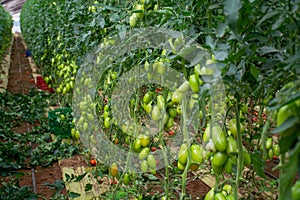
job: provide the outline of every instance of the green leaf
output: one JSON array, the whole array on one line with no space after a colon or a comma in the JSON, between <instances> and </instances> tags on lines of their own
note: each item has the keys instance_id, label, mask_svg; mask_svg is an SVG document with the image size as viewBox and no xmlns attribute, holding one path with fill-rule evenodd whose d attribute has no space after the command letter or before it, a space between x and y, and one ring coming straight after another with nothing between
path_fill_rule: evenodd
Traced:
<instances>
[{"instance_id":1,"label":"green leaf","mask_svg":"<svg viewBox=\"0 0 300 200\"><path fill-rule=\"evenodd\" d=\"M258 53L263 54L271 53L278 52L278 50L273 47L269 46L266 46L262 47L258 49Z\"/></svg>"},{"instance_id":2,"label":"green leaf","mask_svg":"<svg viewBox=\"0 0 300 200\"><path fill-rule=\"evenodd\" d=\"M254 78L257 80L258 76L259 76L260 72L257 68L258 67L256 67L252 65L250 69L250 71Z\"/></svg>"},{"instance_id":3,"label":"green leaf","mask_svg":"<svg viewBox=\"0 0 300 200\"><path fill-rule=\"evenodd\" d=\"M271 11L269 12L261 18L262 19L258 22L257 27L258 27L264 22L269 19L274 17L275 15L279 14L279 11Z\"/></svg>"},{"instance_id":4,"label":"green leaf","mask_svg":"<svg viewBox=\"0 0 300 200\"><path fill-rule=\"evenodd\" d=\"M254 151L251 157L253 166L255 171L256 171L257 175L258 175L263 178L265 178L266 177L264 171L265 162L261 159L261 153L259 151L255 151L255 153Z\"/></svg>"},{"instance_id":5,"label":"green leaf","mask_svg":"<svg viewBox=\"0 0 300 200\"><path fill-rule=\"evenodd\" d=\"M85 192L90 191L92 189L93 185L89 183L85 185Z\"/></svg>"},{"instance_id":6,"label":"green leaf","mask_svg":"<svg viewBox=\"0 0 300 200\"><path fill-rule=\"evenodd\" d=\"M287 130L292 127L296 124L298 123L299 119L299 118L295 116L291 116L289 117L278 127L271 132L274 133L279 133Z\"/></svg>"},{"instance_id":7,"label":"green leaf","mask_svg":"<svg viewBox=\"0 0 300 200\"><path fill-rule=\"evenodd\" d=\"M236 24L239 17L239 10L242 8L242 4L240 0L225 0L224 3L224 13L226 17L226 22L227 20L228 24Z\"/></svg>"},{"instance_id":8,"label":"green leaf","mask_svg":"<svg viewBox=\"0 0 300 200\"><path fill-rule=\"evenodd\" d=\"M68 197L71 198L77 198L81 196L79 193L72 192L68 192Z\"/></svg>"}]
</instances>

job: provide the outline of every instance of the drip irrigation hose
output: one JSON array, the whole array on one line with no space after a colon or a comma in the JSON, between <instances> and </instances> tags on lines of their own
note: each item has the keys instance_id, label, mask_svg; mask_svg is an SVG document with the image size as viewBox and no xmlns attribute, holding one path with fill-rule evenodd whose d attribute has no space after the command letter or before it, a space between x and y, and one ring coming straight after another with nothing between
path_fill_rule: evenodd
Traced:
<instances>
[{"instance_id":1,"label":"drip irrigation hose","mask_svg":"<svg viewBox=\"0 0 300 200\"><path fill-rule=\"evenodd\" d=\"M15 43L16 41L16 47L18 59L18 64L20 77L20 81L24 80L23 79L23 75L22 73L23 71L23 67L21 62L20 61L21 59L19 49L20 51L18 43L20 39L19 40L20 35L18 34L14 35L16 36L15 39L16 37ZM36 195L37 191L35 175L35 171L34 167L31 168L32 180L33 191ZM26 122L27 132L30 132L29 124L30 123ZM24 84L22 84L22 93L25 94ZM31 146L31 142L29 142L30 147Z\"/></svg>"}]
</instances>

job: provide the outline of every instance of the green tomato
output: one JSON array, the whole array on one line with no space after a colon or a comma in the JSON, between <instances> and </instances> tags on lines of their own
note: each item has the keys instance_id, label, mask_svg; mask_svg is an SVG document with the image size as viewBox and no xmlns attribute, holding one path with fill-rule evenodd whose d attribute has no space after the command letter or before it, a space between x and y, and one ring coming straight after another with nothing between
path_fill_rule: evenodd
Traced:
<instances>
[{"instance_id":1,"label":"green tomato","mask_svg":"<svg viewBox=\"0 0 300 200\"><path fill-rule=\"evenodd\" d=\"M277 115L277 127L278 127L291 116L297 116L298 109L295 103L292 103L285 105L280 108ZM283 137L286 137L290 135L294 132L296 127L294 126L278 134Z\"/></svg>"},{"instance_id":2,"label":"green tomato","mask_svg":"<svg viewBox=\"0 0 300 200\"><path fill-rule=\"evenodd\" d=\"M185 164L183 164L179 161L178 160L177 165L178 169L183 171L185 168Z\"/></svg>"},{"instance_id":3,"label":"green tomato","mask_svg":"<svg viewBox=\"0 0 300 200\"><path fill-rule=\"evenodd\" d=\"M227 200L223 193L217 193L214 198L214 200Z\"/></svg>"},{"instance_id":4,"label":"green tomato","mask_svg":"<svg viewBox=\"0 0 300 200\"><path fill-rule=\"evenodd\" d=\"M208 125L205 130L203 134L203 138L202 138L205 143L208 143L211 137L210 130L210 126Z\"/></svg>"},{"instance_id":5,"label":"green tomato","mask_svg":"<svg viewBox=\"0 0 300 200\"><path fill-rule=\"evenodd\" d=\"M180 104L183 98L183 94L177 90L173 93L172 98L172 102Z\"/></svg>"},{"instance_id":6,"label":"green tomato","mask_svg":"<svg viewBox=\"0 0 300 200\"><path fill-rule=\"evenodd\" d=\"M162 95L158 95L157 98L157 104L160 109L163 110L165 109L165 100L163 96Z\"/></svg>"},{"instance_id":7,"label":"green tomato","mask_svg":"<svg viewBox=\"0 0 300 200\"><path fill-rule=\"evenodd\" d=\"M188 148L187 143L186 145L185 143L181 145L178 155L178 159L179 161L182 165L186 165L188 156Z\"/></svg>"},{"instance_id":8,"label":"green tomato","mask_svg":"<svg viewBox=\"0 0 300 200\"><path fill-rule=\"evenodd\" d=\"M149 168L147 160L143 160L141 163L141 168L142 172L146 173L146 171L147 173Z\"/></svg>"},{"instance_id":9,"label":"green tomato","mask_svg":"<svg viewBox=\"0 0 300 200\"><path fill-rule=\"evenodd\" d=\"M212 129L212 139L214 143L216 150L221 151L225 151L227 148L227 142L225 133L223 132L220 126L214 126Z\"/></svg>"},{"instance_id":10,"label":"green tomato","mask_svg":"<svg viewBox=\"0 0 300 200\"><path fill-rule=\"evenodd\" d=\"M130 177L128 173L125 173L124 176L123 180L125 185L128 185L130 182Z\"/></svg>"},{"instance_id":11,"label":"green tomato","mask_svg":"<svg viewBox=\"0 0 300 200\"><path fill-rule=\"evenodd\" d=\"M148 155L150 151L151 150L147 147L146 147L144 148L143 148L139 154L139 159L142 160L146 159L146 158Z\"/></svg>"},{"instance_id":12,"label":"green tomato","mask_svg":"<svg viewBox=\"0 0 300 200\"><path fill-rule=\"evenodd\" d=\"M146 113L149 114L152 112L152 103L150 102L147 104L143 104L143 107Z\"/></svg>"},{"instance_id":13,"label":"green tomato","mask_svg":"<svg viewBox=\"0 0 300 200\"><path fill-rule=\"evenodd\" d=\"M233 173L232 172L232 168L233 170L232 166L232 162L230 157L229 157L224 166L224 171L229 174Z\"/></svg>"},{"instance_id":14,"label":"green tomato","mask_svg":"<svg viewBox=\"0 0 300 200\"><path fill-rule=\"evenodd\" d=\"M143 102L146 104L148 104L151 100L151 93L147 92L144 96L143 98Z\"/></svg>"},{"instance_id":15,"label":"green tomato","mask_svg":"<svg viewBox=\"0 0 300 200\"><path fill-rule=\"evenodd\" d=\"M170 128L173 126L174 122L174 118L173 117L169 117L167 122L165 126L169 129Z\"/></svg>"},{"instance_id":16,"label":"green tomato","mask_svg":"<svg viewBox=\"0 0 300 200\"><path fill-rule=\"evenodd\" d=\"M274 153L273 154L273 149L269 149L268 152L268 157L269 159L273 159Z\"/></svg>"},{"instance_id":17,"label":"green tomato","mask_svg":"<svg viewBox=\"0 0 300 200\"><path fill-rule=\"evenodd\" d=\"M89 126L87 122L84 122L82 130L85 132L86 130L87 132L88 126Z\"/></svg>"},{"instance_id":18,"label":"green tomato","mask_svg":"<svg viewBox=\"0 0 300 200\"><path fill-rule=\"evenodd\" d=\"M267 138L266 143L266 149L268 150L272 148L273 140L271 137L269 138Z\"/></svg>"},{"instance_id":19,"label":"green tomato","mask_svg":"<svg viewBox=\"0 0 300 200\"><path fill-rule=\"evenodd\" d=\"M156 166L156 161L154 156L150 154L151 155L148 155L147 159L148 165L151 167L149 168L154 168L155 170Z\"/></svg>"},{"instance_id":20,"label":"green tomato","mask_svg":"<svg viewBox=\"0 0 300 200\"><path fill-rule=\"evenodd\" d=\"M211 188L211 189L206 195L204 200L214 200L215 192L214 193L214 188Z\"/></svg>"},{"instance_id":21,"label":"green tomato","mask_svg":"<svg viewBox=\"0 0 300 200\"><path fill-rule=\"evenodd\" d=\"M191 148L191 155L192 163L197 164L201 164L203 160L203 148L200 146L196 144L192 144L190 148Z\"/></svg>"},{"instance_id":22,"label":"green tomato","mask_svg":"<svg viewBox=\"0 0 300 200\"><path fill-rule=\"evenodd\" d=\"M226 185L223 186L222 190L226 192L227 195L231 195L233 191L233 189L231 185L226 184Z\"/></svg>"},{"instance_id":23,"label":"green tomato","mask_svg":"<svg viewBox=\"0 0 300 200\"><path fill-rule=\"evenodd\" d=\"M251 157L249 152L248 151L244 151L244 162L245 166L249 166L251 163Z\"/></svg>"},{"instance_id":24,"label":"green tomato","mask_svg":"<svg viewBox=\"0 0 300 200\"><path fill-rule=\"evenodd\" d=\"M135 16L135 12L134 14L130 16L129 21L130 27L135 27L137 23L138 20L136 14Z\"/></svg>"},{"instance_id":25,"label":"green tomato","mask_svg":"<svg viewBox=\"0 0 300 200\"><path fill-rule=\"evenodd\" d=\"M111 119L108 117L106 117L104 121L104 127L108 129L111 125Z\"/></svg>"},{"instance_id":26,"label":"green tomato","mask_svg":"<svg viewBox=\"0 0 300 200\"><path fill-rule=\"evenodd\" d=\"M237 151L237 143L235 139L231 136L230 135L227 139L228 144L227 147L226 152L229 154L235 154Z\"/></svg>"},{"instance_id":27,"label":"green tomato","mask_svg":"<svg viewBox=\"0 0 300 200\"><path fill-rule=\"evenodd\" d=\"M274 155L278 157L280 154L280 149L278 144L274 144L276 145L272 145L274 146L272 147Z\"/></svg>"},{"instance_id":28,"label":"green tomato","mask_svg":"<svg viewBox=\"0 0 300 200\"><path fill-rule=\"evenodd\" d=\"M194 93L198 93L199 91L199 79L196 74L192 74L189 78L189 82L190 86Z\"/></svg>"},{"instance_id":29,"label":"green tomato","mask_svg":"<svg viewBox=\"0 0 300 200\"><path fill-rule=\"evenodd\" d=\"M176 117L177 113L177 109L173 107L171 108L170 109L169 107L168 112L171 118L172 116L172 118Z\"/></svg>"},{"instance_id":30,"label":"green tomato","mask_svg":"<svg viewBox=\"0 0 300 200\"><path fill-rule=\"evenodd\" d=\"M229 126L231 133L235 136L233 137L237 137L237 133L238 135L237 130L236 123L236 119L231 119L229 122ZM246 130L245 129L244 125L240 124L240 133L242 133Z\"/></svg>"},{"instance_id":31,"label":"green tomato","mask_svg":"<svg viewBox=\"0 0 300 200\"><path fill-rule=\"evenodd\" d=\"M141 141L138 137L135 141L134 139L133 146L133 148L134 152L139 153L141 150L142 144L141 146Z\"/></svg>"},{"instance_id":32,"label":"green tomato","mask_svg":"<svg viewBox=\"0 0 300 200\"><path fill-rule=\"evenodd\" d=\"M218 151L218 152L215 153L212 159L212 164L217 167L222 167L226 162L228 158L228 157L227 153Z\"/></svg>"},{"instance_id":33,"label":"green tomato","mask_svg":"<svg viewBox=\"0 0 300 200\"><path fill-rule=\"evenodd\" d=\"M298 180L292 187L291 189L292 195L293 200L300 200L300 180Z\"/></svg>"},{"instance_id":34,"label":"green tomato","mask_svg":"<svg viewBox=\"0 0 300 200\"><path fill-rule=\"evenodd\" d=\"M183 93L187 92L190 87L190 85L188 81L186 81L182 83L176 91Z\"/></svg>"},{"instance_id":35,"label":"green tomato","mask_svg":"<svg viewBox=\"0 0 300 200\"><path fill-rule=\"evenodd\" d=\"M161 117L161 112L160 108L156 105L154 105L152 111L152 115L151 115L153 120L156 121L158 121Z\"/></svg>"}]
</instances>

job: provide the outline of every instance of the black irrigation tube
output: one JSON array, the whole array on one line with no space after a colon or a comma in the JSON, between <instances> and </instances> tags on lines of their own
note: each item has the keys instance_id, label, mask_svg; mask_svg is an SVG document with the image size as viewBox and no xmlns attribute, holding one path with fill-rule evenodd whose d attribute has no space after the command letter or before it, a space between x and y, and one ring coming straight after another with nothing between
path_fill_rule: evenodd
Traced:
<instances>
[{"instance_id":1,"label":"black irrigation tube","mask_svg":"<svg viewBox=\"0 0 300 200\"><path fill-rule=\"evenodd\" d=\"M23 80L23 67L21 62L20 61L21 58L20 55L18 43L20 39L19 40L20 35L16 35L15 39L16 45L16 49L14 50L18 50L17 53L18 59L18 63L20 78L20 80ZM35 171L34 167L31 168L32 180L33 191L36 195L37 191L35 175ZM30 132L29 124L27 121L26 124L27 132ZM24 86L22 83L22 91L23 95L25 93ZM29 142L29 145L31 145L31 142Z\"/></svg>"}]
</instances>

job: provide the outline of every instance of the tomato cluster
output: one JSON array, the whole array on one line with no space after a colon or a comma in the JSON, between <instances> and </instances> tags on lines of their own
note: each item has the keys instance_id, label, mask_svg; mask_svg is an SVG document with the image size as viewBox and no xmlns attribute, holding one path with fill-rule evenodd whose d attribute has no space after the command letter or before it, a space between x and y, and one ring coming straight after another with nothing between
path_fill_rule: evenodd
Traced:
<instances>
[{"instance_id":1,"label":"tomato cluster","mask_svg":"<svg viewBox=\"0 0 300 200\"><path fill-rule=\"evenodd\" d=\"M233 189L231 185L225 184L227 185L224 185L221 191L218 192L214 189L216 188L211 188L211 189L206 195L204 199L205 200L233 200L234 198L233 193Z\"/></svg>"},{"instance_id":2,"label":"tomato cluster","mask_svg":"<svg viewBox=\"0 0 300 200\"><path fill-rule=\"evenodd\" d=\"M199 166L203 161L203 159L205 156L205 151L202 146L201 146L197 144L192 144L189 148L188 145L184 143L185 144L182 144L178 153L178 159L177 166L180 170L184 170L187 164L192 171L197 171ZM190 162L189 160L190 157Z\"/></svg>"}]
</instances>

